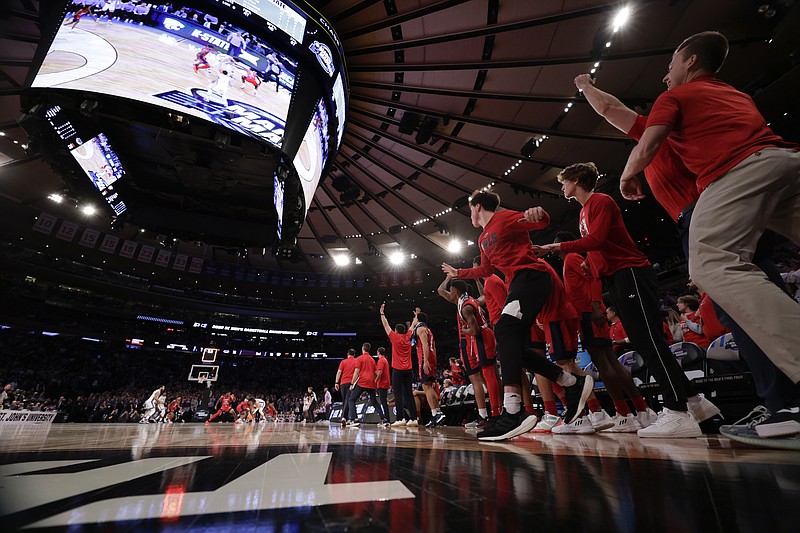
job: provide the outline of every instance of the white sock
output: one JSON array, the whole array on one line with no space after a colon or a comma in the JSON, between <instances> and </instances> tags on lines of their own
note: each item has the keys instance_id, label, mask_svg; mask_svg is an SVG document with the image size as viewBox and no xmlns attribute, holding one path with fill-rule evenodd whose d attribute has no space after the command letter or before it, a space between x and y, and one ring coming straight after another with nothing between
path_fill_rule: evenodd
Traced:
<instances>
[{"instance_id":1,"label":"white sock","mask_svg":"<svg viewBox=\"0 0 800 533\"><path fill-rule=\"evenodd\" d=\"M441 411L438 409L432 409L431 411L433 416L435 416Z\"/></svg>"},{"instance_id":2,"label":"white sock","mask_svg":"<svg viewBox=\"0 0 800 533\"><path fill-rule=\"evenodd\" d=\"M555 382L564 387L569 387L574 385L577 380L575 376L563 370L561 374Z\"/></svg>"},{"instance_id":3,"label":"white sock","mask_svg":"<svg viewBox=\"0 0 800 533\"><path fill-rule=\"evenodd\" d=\"M506 411L510 414L517 414L521 409L521 396L516 393L509 393L505 392L504 395L503 405Z\"/></svg>"},{"instance_id":4,"label":"white sock","mask_svg":"<svg viewBox=\"0 0 800 533\"><path fill-rule=\"evenodd\" d=\"M486 418L488 417L488 413L486 408L481 408L483 409L478 409L479 414L482 418Z\"/></svg>"}]
</instances>

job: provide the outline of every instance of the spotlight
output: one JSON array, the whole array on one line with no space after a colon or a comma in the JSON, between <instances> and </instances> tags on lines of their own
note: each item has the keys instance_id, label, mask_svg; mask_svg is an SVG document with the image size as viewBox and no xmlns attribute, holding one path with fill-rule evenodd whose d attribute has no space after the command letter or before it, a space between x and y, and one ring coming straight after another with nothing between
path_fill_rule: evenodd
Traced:
<instances>
[{"instance_id":1,"label":"spotlight","mask_svg":"<svg viewBox=\"0 0 800 533\"><path fill-rule=\"evenodd\" d=\"M399 252L394 252L389 255L389 259L392 264L395 265L399 265L403 263L405 258L404 254L403 253L398 251Z\"/></svg>"},{"instance_id":2,"label":"spotlight","mask_svg":"<svg viewBox=\"0 0 800 533\"><path fill-rule=\"evenodd\" d=\"M447 248L450 253L457 253L461 251L462 247L462 242L456 239L452 239L448 244Z\"/></svg>"},{"instance_id":3,"label":"spotlight","mask_svg":"<svg viewBox=\"0 0 800 533\"><path fill-rule=\"evenodd\" d=\"M629 19L631 12L630 6L625 6L618 11L614 19L612 24L615 32L625 25Z\"/></svg>"},{"instance_id":4,"label":"spotlight","mask_svg":"<svg viewBox=\"0 0 800 533\"><path fill-rule=\"evenodd\" d=\"M61 203L64 199L62 195L57 193L53 193L48 196L48 198L52 201L56 203Z\"/></svg>"},{"instance_id":5,"label":"spotlight","mask_svg":"<svg viewBox=\"0 0 800 533\"><path fill-rule=\"evenodd\" d=\"M95 215L96 211L95 207L91 205L87 205L82 208L83 215L84 214L90 216Z\"/></svg>"},{"instance_id":6,"label":"spotlight","mask_svg":"<svg viewBox=\"0 0 800 533\"><path fill-rule=\"evenodd\" d=\"M348 255L344 254L339 254L333 256L334 263L338 266L345 266L349 264L350 262L350 258Z\"/></svg>"}]
</instances>

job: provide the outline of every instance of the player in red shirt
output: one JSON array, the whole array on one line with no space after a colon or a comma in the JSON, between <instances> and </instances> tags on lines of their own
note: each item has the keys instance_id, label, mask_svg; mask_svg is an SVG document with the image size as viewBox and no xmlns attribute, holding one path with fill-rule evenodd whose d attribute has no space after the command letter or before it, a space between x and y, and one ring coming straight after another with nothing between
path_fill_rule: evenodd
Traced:
<instances>
[{"instance_id":1,"label":"player in red shirt","mask_svg":"<svg viewBox=\"0 0 800 533\"><path fill-rule=\"evenodd\" d=\"M609 195L593 192L599 172L593 163L578 163L567 167L558 174L566 198L578 200L582 206L579 222L581 239L538 247L541 252L586 252L593 278L602 279L607 284L616 307L627 326L627 331L632 343L644 359L650 372L659 384L665 408L655 421L646 420L638 434L642 437L696 437L702 434L697 421L688 413L687 396L698 396L669 349L665 339L658 304L658 290L656 276L648 260L635 246L625 227L619 207ZM701 403L711 404L700 396Z\"/></svg>"},{"instance_id":2,"label":"player in red shirt","mask_svg":"<svg viewBox=\"0 0 800 533\"><path fill-rule=\"evenodd\" d=\"M355 359L354 368L354 373L352 379L352 388L349 397L349 417L348 427L358 427L360 423L355 420L357 414L355 405L363 393L367 393L369 400L369 405L374 407L381 419L380 427L388 426L388 420L382 410L381 406L376 397L376 371L377 369L375 361L369 353L371 346L369 342L362 344L362 354Z\"/></svg>"},{"instance_id":3,"label":"player in red shirt","mask_svg":"<svg viewBox=\"0 0 800 533\"><path fill-rule=\"evenodd\" d=\"M434 427L444 424L446 416L440 409L438 398L436 374L437 368L437 358L434 335L427 325L428 317L426 313L420 312L415 314L417 323L412 330L412 344L416 345L419 367L420 378L427 401L432 413L432 418L425 427Z\"/></svg>"},{"instance_id":4,"label":"player in red shirt","mask_svg":"<svg viewBox=\"0 0 800 533\"><path fill-rule=\"evenodd\" d=\"M700 195L696 183L696 175L688 169L676 153L673 144L676 132L671 132L663 142L644 171L645 177L655 198L677 223L685 256L689 257L689 227L695 204ZM796 396L795 384L774 364L746 332L721 308L714 303L715 312L723 325L730 329L738 347L740 356L746 361L752 372L757 392L771 412L778 411ZM646 130L648 117L640 115L625 106L615 97L596 88L590 74L583 74L575 77L575 83L595 110L611 124L638 142ZM772 258L771 232L766 232L758 243L752 260L782 291L785 287Z\"/></svg>"},{"instance_id":5,"label":"player in red shirt","mask_svg":"<svg viewBox=\"0 0 800 533\"><path fill-rule=\"evenodd\" d=\"M234 416L231 412L233 402L235 402L235 396L231 392L227 392L220 397L216 405L217 410L215 414L210 417L206 422L207 425L216 418L222 415L229 421L234 421Z\"/></svg>"},{"instance_id":6,"label":"player in red shirt","mask_svg":"<svg viewBox=\"0 0 800 533\"><path fill-rule=\"evenodd\" d=\"M704 329L703 322L697 312L699 309L699 301L695 296L689 295L678 297L677 304L678 311L681 313L680 325L683 333L684 341L696 344L702 348L707 349L711 342L704 334Z\"/></svg>"},{"instance_id":7,"label":"player in red shirt","mask_svg":"<svg viewBox=\"0 0 800 533\"><path fill-rule=\"evenodd\" d=\"M251 407L253 403L250 399L246 398L237 405L235 410L238 414L238 418L235 423L244 423L252 420L251 411Z\"/></svg>"},{"instance_id":8,"label":"player in red shirt","mask_svg":"<svg viewBox=\"0 0 800 533\"><path fill-rule=\"evenodd\" d=\"M702 32L684 40L673 55L664 81L668 90L660 95L654 104L640 142L631 153L620 180L620 190L626 199L641 199L642 193L635 176L645 169L668 137L685 166L696 175L700 195L690 222L689 263L690 277L741 326L775 364L795 385L800 381L800 327L800 305L790 299L766 277L753 261L756 245L767 226L800 245L800 228L796 215L800 210L800 184L796 178L800 168L800 154L797 146L786 143L771 131L750 97L715 78L728 53L728 43L724 36L716 32ZM769 419L755 426L758 436L765 437L791 435L800 432L800 397L796 396Z\"/></svg>"},{"instance_id":9,"label":"player in red shirt","mask_svg":"<svg viewBox=\"0 0 800 533\"><path fill-rule=\"evenodd\" d=\"M504 440L531 430L536 423L536 417L528 415L521 407L521 380L523 365L531 372L541 374L565 387L571 410L577 414L581 412L592 389L593 381L589 376L575 376L561 370L557 365L526 352L532 326L552 290L552 282L543 262L532 252L529 231L546 228L550 218L540 206L525 211L499 210L500 196L490 191L476 191L469 201L471 220L474 227L484 228L478 240L481 251L481 266L469 269L456 269L445 263L441 269L447 274L465 279L485 278L493 274L496 267L504 276L508 289L508 295L495 331L503 369L504 411L491 425L478 434L479 440Z\"/></svg>"},{"instance_id":10,"label":"player in red shirt","mask_svg":"<svg viewBox=\"0 0 800 533\"><path fill-rule=\"evenodd\" d=\"M401 323L396 324L394 330L390 327L385 315L385 303L380 306L381 321L392 347L392 357L391 361L392 371L392 385L395 397L396 420L391 427L409 426L413 427L418 425L417 413L413 393L413 370L411 353L412 349L410 339L413 332ZM412 327L416 325L417 318L415 312Z\"/></svg>"},{"instance_id":11,"label":"player in red shirt","mask_svg":"<svg viewBox=\"0 0 800 533\"><path fill-rule=\"evenodd\" d=\"M340 362L335 379L335 390L341 391L343 409L342 416L342 426L346 425L349 419L349 398L351 387L351 383L354 371L355 363L355 349L349 349L346 358Z\"/></svg>"},{"instance_id":12,"label":"player in red shirt","mask_svg":"<svg viewBox=\"0 0 800 533\"><path fill-rule=\"evenodd\" d=\"M206 45L196 54L196 58L193 64L193 68L195 73L203 69L209 69L212 68L207 58L209 53L214 52L214 48Z\"/></svg>"},{"instance_id":13,"label":"player in red shirt","mask_svg":"<svg viewBox=\"0 0 800 533\"><path fill-rule=\"evenodd\" d=\"M488 322L483 315L479 305L469 294L467 284L462 280L454 280L448 275L439 287L438 292L444 299L456 305L457 324L461 348L461 358L465 374L473 386L476 404L480 420L485 420L489 417L487 409L484 388L486 383L482 372L484 368L491 367L489 371L494 372L495 346L495 340L491 329L487 329L484 336L483 328L489 328ZM489 389L493 415L499 414L499 409L495 412L500 400L499 383L495 391ZM475 342L478 334L482 335L480 343ZM450 290L446 289L449 284Z\"/></svg>"},{"instance_id":14,"label":"player in red shirt","mask_svg":"<svg viewBox=\"0 0 800 533\"><path fill-rule=\"evenodd\" d=\"M376 365L376 387L383 414L385 415L384 426L388 428L390 420L390 414L388 402L388 393L390 386L390 374L389 363L386 357L386 349L382 347L377 348L378 359Z\"/></svg>"}]
</instances>

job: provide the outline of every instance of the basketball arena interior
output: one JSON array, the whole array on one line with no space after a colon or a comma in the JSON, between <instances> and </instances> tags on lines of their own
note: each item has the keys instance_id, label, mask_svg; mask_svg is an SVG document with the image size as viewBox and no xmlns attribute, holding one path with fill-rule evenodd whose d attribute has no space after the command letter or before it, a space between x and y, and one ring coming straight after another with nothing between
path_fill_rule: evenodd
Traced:
<instances>
[{"instance_id":1,"label":"basketball arena interior","mask_svg":"<svg viewBox=\"0 0 800 533\"><path fill-rule=\"evenodd\" d=\"M702 214L746 156L799 150L800 6L792 0L6 0L0 6L0 519L3 531L568 531L797 531L792 502L800 502L800 361L774 355L770 336L759 332L759 306L727 314L725 283L694 283L689 272L703 272ZM717 83L744 103L729 113L726 100L703 100L709 123L751 116L771 137L725 168L722 179L702 186L688 103L659 141L683 159L697 207L679 205L678 172L654 178L653 166L633 167L662 128L663 102L700 99L683 84ZM607 239L621 232L656 290L640 314L661 320L655 333L615 296L616 273L605 279L592 259L605 244L569 252L566 241L585 242L594 222L588 197L605 197L619 217ZM527 274L553 273L546 285L572 299L569 263L591 289L591 306L562 317L547 311L554 297L516 297L523 275L502 266L515 251L496 252L506 235L481 216L512 210L522 235ZM800 305L800 251L796 210L781 231L764 221L757 249L739 253L790 305ZM728 42L717 72L682 48L687 37L718 31ZM677 404L640 339L653 338L686 389ZM520 379L509 377L513 357L511 320L527 321ZM708 132L707 153L715 153L746 127ZM570 180L571 165L590 162L591 186ZM800 325L778 315L776 346ZM495 314L488 279L495 272L504 290ZM679 414L692 429L663 433ZM787 197L800 197L796 172ZM642 194L620 189L633 178ZM752 210L746 198L734 214Z\"/></svg>"}]
</instances>

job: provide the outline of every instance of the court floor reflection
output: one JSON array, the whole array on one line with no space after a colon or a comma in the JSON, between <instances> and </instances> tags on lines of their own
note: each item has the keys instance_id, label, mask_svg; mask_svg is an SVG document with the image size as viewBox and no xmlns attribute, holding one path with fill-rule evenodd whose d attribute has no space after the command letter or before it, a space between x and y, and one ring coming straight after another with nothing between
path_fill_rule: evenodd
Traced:
<instances>
[{"instance_id":1,"label":"court floor reflection","mask_svg":"<svg viewBox=\"0 0 800 533\"><path fill-rule=\"evenodd\" d=\"M535 530L630 531L797 531L791 505L800 499L800 454L747 448L713 436L689 440L645 441L633 436L525 436L508 443L482 444L462 429L343 429L337 426L131 425L56 425L29 431L3 428L0 443L0 520L4 530L137 531L239 530L290 531L531 531Z\"/></svg>"}]
</instances>

